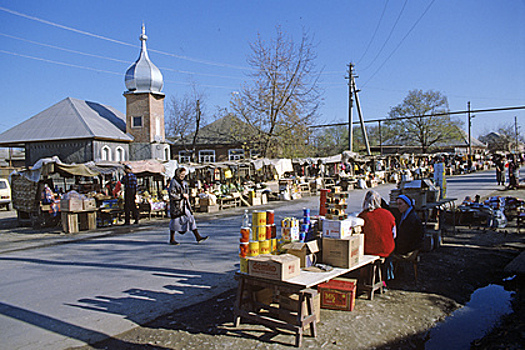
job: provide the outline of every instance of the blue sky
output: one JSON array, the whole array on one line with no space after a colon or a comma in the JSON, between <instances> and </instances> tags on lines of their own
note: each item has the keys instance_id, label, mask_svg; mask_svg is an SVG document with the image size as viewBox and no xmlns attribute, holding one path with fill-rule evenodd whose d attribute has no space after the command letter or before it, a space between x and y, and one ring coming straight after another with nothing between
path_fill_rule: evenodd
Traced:
<instances>
[{"instance_id":1,"label":"blue sky","mask_svg":"<svg viewBox=\"0 0 525 350\"><path fill-rule=\"evenodd\" d=\"M229 106L230 96L248 79L246 58L258 33L264 38L272 39L277 25L298 41L305 28L317 43L317 67L323 70L321 83L325 91L319 124L348 121L348 92L345 78L348 62L354 62L364 119L383 119L412 89L437 90L447 96L451 111L465 110L470 100L472 110L525 105L525 0L454 0L285 1L133 1L65 1L0 1L0 66L2 70L0 89L0 132L5 131L65 98L70 97L107 104L125 112L124 75L126 70L139 56L141 23L145 23L151 60L163 71L165 96L181 96L195 86L206 95L207 113ZM472 134L476 137L505 124L513 124L516 115L522 133L525 132L525 109L505 112L480 113L473 119Z\"/></svg>"}]
</instances>

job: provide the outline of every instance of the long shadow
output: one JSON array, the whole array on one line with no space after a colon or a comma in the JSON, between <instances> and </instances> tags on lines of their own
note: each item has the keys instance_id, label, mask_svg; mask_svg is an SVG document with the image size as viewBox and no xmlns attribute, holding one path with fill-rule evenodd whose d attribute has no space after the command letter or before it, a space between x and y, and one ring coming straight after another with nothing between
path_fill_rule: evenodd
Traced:
<instances>
[{"instance_id":1,"label":"long shadow","mask_svg":"<svg viewBox=\"0 0 525 350\"><path fill-rule=\"evenodd\" d=\"M137 265L110 264L102 263L58 261L30 258L6 257L0 257L0 261L14 261L31 263L44 265L65 266L93 267L111 269L135 270L139 271L160 272L169 273L178 277L189 277L193 276L199 279L203 274L221 276L224 274L215 274L207 272L203 273L194 272L190 272L187 270L183 270L168 268Z\"/></svg>"},{"instance_id":2,"label":"long shadow","mask_svg":"<svg viewBox=\"0 0 525 350\"><path fill-rule=\"evenodd\" d=\"M117 339L110 336L104 333L82 327L47 316L37 313L12 305L0 302L0 314L54 333L81 341L88 344L92 344L105 339L110 338L112 343L122 349L145 349L143 348L167 349L159 346L152 347L144 344L137 344ZM94 346L98 349L103 349L105 348Z\"/></svg>"}]
</instances>

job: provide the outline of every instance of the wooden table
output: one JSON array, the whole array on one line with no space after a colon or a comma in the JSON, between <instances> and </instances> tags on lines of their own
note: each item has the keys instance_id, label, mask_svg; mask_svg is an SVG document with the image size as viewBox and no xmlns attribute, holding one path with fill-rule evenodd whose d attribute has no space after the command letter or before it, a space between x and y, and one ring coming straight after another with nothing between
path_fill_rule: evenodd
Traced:
<instances>
[{"instance_id":1,"label":"wooden table","mask_svg":"<svg viewBox=\"0 0 525 350\"><path fill-rule=\"evenodd\" d=\"M434 209L438 209L444 212L448 209L452 212L452 231L454 235L456 233L455 218L455 202L458 198L448 198L444 199L434 202L427 203L422 206L420 210L424 212L424 224L426 225L428 221L429 212ZM444 227L444 220L440 220L439 225L441 231Z\"/></svg>"},{"instance_id":2,"label":"wooden table","mask_svg":"<svg viewBox=\"0 0 525 350\"><path fill-rule=\"evenodd\" d=\"M316 272L301 270L299 275L284 281L272 280L237 272L234 277L239 281L234 309L234 326L238 327L242 318L262 324L272 328L282 328L296 332L295 346L301 346L303 332L310 327L311 335L316 338L316 323L313 300L317 293L312 287L367 265L374 263L379 260L379 256L365 255L360 260L359 264L348 269L334 267L331 271L323 272ZM254 290L258 287L273 289L274 295L299 294L299 309L291 311L261 303L256 300ZM291 323L283 319L289 319L295 316L295 322ZM272 316L268 313L262 314L260 310L267 311L278 316Z\"/></svg>"}]
</instances>

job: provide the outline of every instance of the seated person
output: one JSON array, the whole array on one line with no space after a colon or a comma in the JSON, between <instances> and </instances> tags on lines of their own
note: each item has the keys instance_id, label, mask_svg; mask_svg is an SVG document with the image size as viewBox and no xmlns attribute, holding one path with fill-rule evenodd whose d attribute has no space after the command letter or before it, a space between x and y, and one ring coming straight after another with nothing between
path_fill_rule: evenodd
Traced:
<instances>
[{"instance_id":1,"label":"seated person","mask_svg":"<svg viewBox=\"0 0 525 350\"><path fill-rule=\"evenodd\" d=\"M378 192L370 189L366 194L363 203L363 210L358 216L365 221L363 231L365 236L364 253L370 255L377 255L383 257L388 257L394 250L395 246L394 239L396 235L396 225L394 216L388 210L381 208L382 199Z\"/></svg>"},{"instance_id":2,"label":"seated person","mask_svg":"<svg viewBox=\"0 0 525 350\"><path fill-rule=\"evenodd\" d=\"M400 195L396 200L397 205L401 215L399 220L397 223L397 236L395 239L395 248L393 254L394 259L408 259L413 255L418 253L422 245L424 232L421 221L414 209L412 199L405 195Z\"/></svg>"}]
</instances>

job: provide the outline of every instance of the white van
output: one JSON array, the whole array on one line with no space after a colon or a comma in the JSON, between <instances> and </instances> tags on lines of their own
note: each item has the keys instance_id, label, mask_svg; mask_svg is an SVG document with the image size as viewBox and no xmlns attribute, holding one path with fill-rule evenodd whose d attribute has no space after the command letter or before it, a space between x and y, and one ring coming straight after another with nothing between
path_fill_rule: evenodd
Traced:
<instances>
[{"instance_id":1,"label":"white van","mask_svg":"<svg viewBox=\"0 0 525 350\"><path fill-rule=\"evenodd\" d=\"M10 185L7 179L0 178L0 207L5 207L7 211L8 210L11 210L11 190Z\"/></svg>"}]
</instances>

